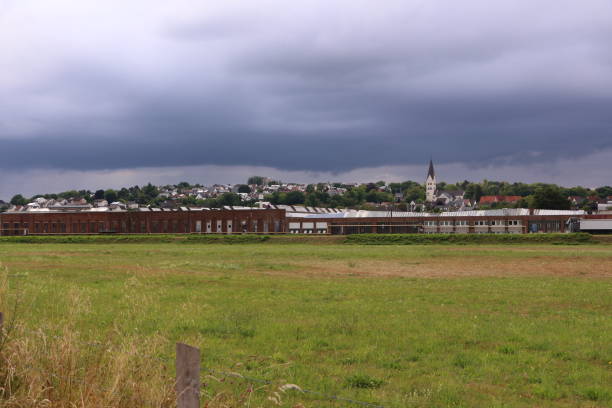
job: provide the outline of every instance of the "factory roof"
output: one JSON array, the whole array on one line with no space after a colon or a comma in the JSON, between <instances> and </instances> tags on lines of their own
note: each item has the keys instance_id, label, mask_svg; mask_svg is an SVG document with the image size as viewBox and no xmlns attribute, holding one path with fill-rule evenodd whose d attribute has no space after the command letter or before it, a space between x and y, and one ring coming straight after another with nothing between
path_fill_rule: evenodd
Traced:
<instances>
[{"instance_id":1,"label":"factory roof","mask_svg":"<svg viewBox=\"0 0 612 408\"><path fill-rule=\"evenodd\" d=\"M332 219L336 218L406 218L429 217L487 217L526 216L530 215L530 209L504 209L484 210L462 211L437 213L415 212L367 211L363 210L345 210L340 212L328 214L308 214L292 212L287 212L287 217L314 218L328 218ZM541 216L579 216L584 215L584 211L580 210L575 211L567 210L555 210L535 209L532 215Z\"/></svg>"}]
</instances>

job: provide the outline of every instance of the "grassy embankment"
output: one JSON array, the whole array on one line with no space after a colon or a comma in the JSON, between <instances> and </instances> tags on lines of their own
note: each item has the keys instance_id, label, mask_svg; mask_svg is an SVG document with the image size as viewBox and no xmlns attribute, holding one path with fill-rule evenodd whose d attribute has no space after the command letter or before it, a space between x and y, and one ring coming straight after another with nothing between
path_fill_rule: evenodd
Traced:
<instances>
[{"instance_id":1,"label":"grassy embankment","mask_svg":"<svg viewBox=\"0 0 612 408\"><path fill-rule=\"evenodd\" d=\"M202 348L203 367L271 380L267 386L216 374L204 378L203 396L211 406L278 406L267 397L279 394L282 406L339 407L348 405L278 388L288 382L307 389L379 403L387 407L473 407L512 406L604 407L612 405L612 247L607 245L490 245L390 246L289 244L200 245L195 243L73 244L24 244L0 242L4 282L0 287L0 308L7 312L8 328L14 316L17 322L0 348L0 407L171 406L174 342L183 341Z\"/></svg>"},{"instance_id":2,"label":"grassy embankment","mask_svg":"<svg viewBox=\"0 0 612 408\"><path fill-rule=\"evenodd\" d=\"M344 236L334 235L258 235L254 234L246 235L176 234L153 234L141 235L137 234L123 235L119 234L97 235L50 235L6 236L0 237L0 243L139 243L178 243L233 244L258 243L268 242L273 244L288 243L331 243L389 245L434 244L562 244L566 245L575 244L591 244L599 242L591 235L584 233L562 234L556 234L360 234Z\"/></svg>"}]
</instances>

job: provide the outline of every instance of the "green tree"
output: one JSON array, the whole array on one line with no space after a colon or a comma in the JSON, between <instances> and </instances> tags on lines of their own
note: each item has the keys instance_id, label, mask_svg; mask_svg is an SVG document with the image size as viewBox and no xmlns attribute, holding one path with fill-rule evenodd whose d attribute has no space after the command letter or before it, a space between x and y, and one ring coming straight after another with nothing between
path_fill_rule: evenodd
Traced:
<instances>
[{"instance_id":1,"label":"green tree","mask_svg":"<svg viewBox=\"0 0 612 408\"><path fill-rule=\"evenodd\" d=\"M104 193L104 198L109 204L118 200L118 195L116 191L112 189L106 189Z\"/></svg>"},{"instance_id":2,"label":"green tree","mask_svg":"<svg viewBox=\"0 0 612 408\"><path fill-rule=\"evenodd\" d=\"M14 205L18 205L23 206L21 205L26 205L28 201L20 194L16 194L18 195L14 195L10 201L11 204Z\"/></svg>"},{"instance_id":3,"label":"green tree","mask_svg":"<svg viewBox=\"0 0 612 408\"><path fill-rule=\"evenodd\" d=\"M146 201L150 201L154 199L159 195L159 191L157 187L153 186L149 181L149 183L141 189L142 193Z\"/></svg>"},{"instance_id":4,"label":"green tree","mask_svg":"<svg viewBox=\"0 0 612 408\"><path fill-rule=\"evenodd\" d=\"M307 206L313 207L317 207L320 206L315 194L307 194L305 200L304 204Z\"/></svg>"},{"instance_id":5,"label":"green tree","mask_svg":"<svg viewBox=\"0 0 612 408\"><path fill-rule=\"evenodd\" d=\"M241 201L240 196L234 193L223 193L217 200L218 206L222 207L223 206L237 206L241 205Z\"/></svg>"},{"instance_id":6,"label":"green tree","mask_svg":"<svg viewBox=\"0 0 612 408\"><path fill-rule=\"evenodd\" d=\"M303 204L305 201L305 194L300 191L291 191L286 194L286 200L285 204L290 205Z\"/></svg>"},{"instance_id":7,"label":"green tree","mask_svg":"<svg viewBox=\"0 0 612 408\"><path fill-rule=\"evenodd\" d=\"M600 198L605 198L609 196L612 196L612 187L610 186L605 186L597 188L595 190L597 194Z\"/></svg>"},{"instance_id":8,"label":"green tree","mask_svg":"<svg viewBox=\"0 0 612 408\"><path fill-rule=\"evenodd\" d=\"M556 209L563 210L570 209L570 203L559 187L552 185L547 185L538 188L533 195L532 204L533 208L542 209Z\"/></svg>"},{"instance_id":9,"label":"green tree","mask_svg":"<svg viewBox=\"0 0 612 408\"><path fill-rule=\"evenodd\" d=\"M79 193L75 190L70 190L68 191L62 192L58 194L58 196L64 199L75 198L80 197Z\"/></svg>"},{"instance_id":10,"label":"green tree","mask_svg":"<svg viewBox=\"0 0 612 408\"><path fill-rule=\"evenodd\" d=\"M482 196L483 194L483 190L480 184L476 183L472 183L467 186L465 194L465 198L470 199L476 202L478 202Z\"/></svg>"},{"instance_id":11,"label":"green tree","mask_svg":"<svg viewBox=\"0 0 612 408\"><path fill-rule=\"evenodd\" d=\"M252 185L263 186L265 183L265 177L259 176L252 176L248 178L247 183L247 184Z\"/></svg>"},{"instance_id":12,"label":"green tree","mask_svg":"<svg viewBox=\"0 0 612 408\"><path fill-rule=\"evenodd\" d=\"M125 188L121 188L117 194L118 198L119 199L123 201L129 201L130 199L130 193L128 189L124 187Z\"/></svg>"},{"instance_id":13,"label":"green tree","mask_svg":"<svg viewBox=\"0 0 612 408\"><path fill-rule=\"evenodd\" d=\"M104 190L102 189L98 189L100 190L96 190L94 194L94 199L99 200L104 199Z\"/></svg>"},{"instance_id":14,"label":"green tree","mask_svg":"<svg viewBox=\"0 0 612 408\"><path fill-rule=\"evenodd\" d=\"M248 185L242 184L238 186L238 192L241 193L247 193L247 194L251 192L251 188Z\"/></svg>"},{"instance_id":15,"label":"green tree","mask_svg":"<svg viewBox=\"0 0 612 408\"><path fill-rule=\"evenodd\" d=\"M417 184L405 190L404 195L405 198L408 202L420 200L424 200L425 198L425 190L424 186Z\"/></svg>"}]
</instances>

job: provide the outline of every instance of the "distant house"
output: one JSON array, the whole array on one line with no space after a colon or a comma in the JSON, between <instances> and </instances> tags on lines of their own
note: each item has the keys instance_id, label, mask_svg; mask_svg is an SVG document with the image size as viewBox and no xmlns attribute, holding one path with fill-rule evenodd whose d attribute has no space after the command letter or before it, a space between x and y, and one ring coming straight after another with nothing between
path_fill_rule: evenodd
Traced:
<instances>
[{"instance_id":1,"label":"distant house","mask_svg":"<svg viewBox=\"0 0 612 408\"><path fill-rule=\"evenodd\" d=\"M108 201L104 199L98 199L94 200L94 207L108 207Z\"/></svg>"},{"instance_id":2,"label":"distant house","mask_svg":"<svg viewBox=\"0 0 612 408\"><path fill-rule=\"evenodd\" d=\"M121 202L116 201L109 204L109 208L112 210L125 210L127 209L127 205Z\"/></svg>"},{"instance_id":3,"label":"distant house","mask_svg":"<svg viewBox=\"0 0 612 408\"><path fill-rule=\"evenodd\" d=\"M568 199L573 206L578 206L583 204L586 200L586 198L582 196L569 196Z\"/></svg>"},{"instance_id":4,"label":"distant house","mask_svg":"<svg viewBox=\"0 0 612 408\"><path fill-rule=\"evenodd\" d=\"M600 204L607 204L607 200L599 197L600 196L594 195L593 195L586 198L590 201Z\"/></svg>"},{"instance_id":5,"label":"distant house","mask_svg":"<svg viewBox=\"0 0 612 408\"><path fill-rule=\"evenodd\" d=\"M513 203L517 202L523 198L520 196L515 196L493 195L489 195L487 196L481 196L480 200L479 201L479 205L484 205L503 202L509 203Z\"/></svg>"},{"instance_id":6,"label":"distant house","mask_svg":"<svg viewBox=\"0 0 612 408\"><path fill-rule=\"evenodd\" d=\"M444 191L436 190L435 207L445 211L452 210L460 210L464 209L465 205L464 200L464 191L459 190L457 191Z\"/></svg>"}]
</instances>

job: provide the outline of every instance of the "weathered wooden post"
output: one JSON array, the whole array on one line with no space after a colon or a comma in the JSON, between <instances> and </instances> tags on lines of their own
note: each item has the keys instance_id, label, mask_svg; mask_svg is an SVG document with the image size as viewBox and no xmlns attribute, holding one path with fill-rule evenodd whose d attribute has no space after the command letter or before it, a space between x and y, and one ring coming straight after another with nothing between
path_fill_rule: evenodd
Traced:
<instances>
[{"instance_id":1,"label":"weathered wooden post","mask_svg":"<svg viewBox=\"0 0 612 408\"><path fill-rule=\"evenodd\" d=\"M177 408L200 408L200 349L181 343L176 343L176 380Z\"/></svg>"}]
</instances>

